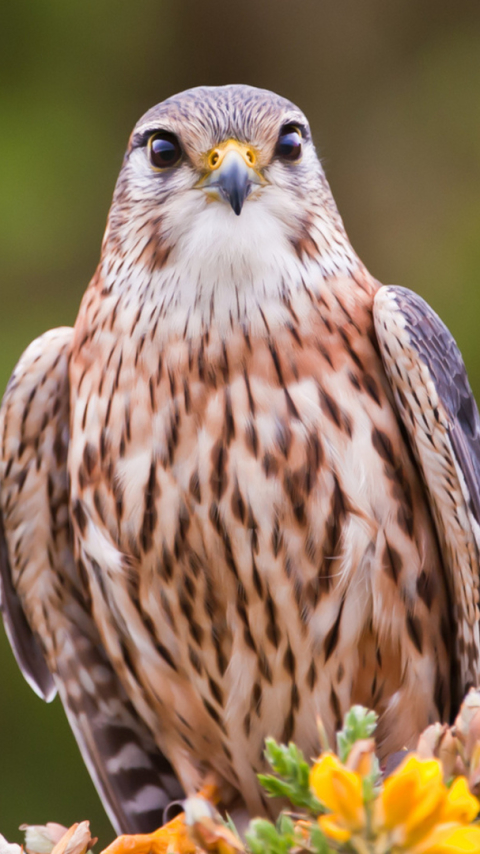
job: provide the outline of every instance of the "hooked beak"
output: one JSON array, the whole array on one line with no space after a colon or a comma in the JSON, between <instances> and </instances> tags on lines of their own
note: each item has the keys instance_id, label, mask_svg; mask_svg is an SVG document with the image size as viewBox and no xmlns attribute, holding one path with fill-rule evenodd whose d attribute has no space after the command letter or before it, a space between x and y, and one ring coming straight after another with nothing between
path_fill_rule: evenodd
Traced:
<instances>
[{"instance_id":1,"label":"hooked beak","mask_svg":"<svg viewBox=\"0 0 480 854\"><path fill-rule=\"evenodd\" d=\"M207 176L201 181L201 186L216 193L230 204L235 214L239 217L245 201L251 192L253 185L258 185L265 182L261 175L255 170L256 155L251 147L232 139L210 152L207 159Z\"/></svg>"}]
</instances>

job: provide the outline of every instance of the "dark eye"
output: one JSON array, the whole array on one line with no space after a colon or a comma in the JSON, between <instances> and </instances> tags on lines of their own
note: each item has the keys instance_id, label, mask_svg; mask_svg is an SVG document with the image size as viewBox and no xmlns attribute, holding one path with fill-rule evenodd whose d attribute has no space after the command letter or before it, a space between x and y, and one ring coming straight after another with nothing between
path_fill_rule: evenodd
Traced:
<instances>
[{"instance_id":1,"label":"dark eye","mask_svg":"<svg viewBox=\"0 0 480 854\"><path fill-rule=\"evenodd\" d=\"M163 169L175 165L183 154L178 139L174 134L167 132L162 132L153 135L149 140L149 151L150 161L153 167L159 169Z\"/></svg>"},{"instance_id":2,"label":"dark eye","mask_svg":"<svg viewBox=\"0 0 480 854\"><path fill-rule=\"evenodd\" d=\"M285 160L294 161L300 158L302 151L302 135L300 129L294 125L286 125L281 129L276 148L275 154Z\"/></svg>"}]
</instances>

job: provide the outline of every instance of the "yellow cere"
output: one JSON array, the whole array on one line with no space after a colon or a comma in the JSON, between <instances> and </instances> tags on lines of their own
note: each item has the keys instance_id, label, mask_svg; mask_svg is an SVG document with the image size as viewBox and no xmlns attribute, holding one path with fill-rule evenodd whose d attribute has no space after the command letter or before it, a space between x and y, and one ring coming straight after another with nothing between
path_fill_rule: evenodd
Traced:
<instances>
[{"instance_id":1,"label":"yellow cere","mask_svg":"<svg viewBox=\"0 0 480 854\"><path fill-rule=\"evenodd\" d=\"M236 151L244 160L248 167L254 167L257 159L254 149L249 145L238 141L234 139L229 139L209 152L207 159L208 169L215 170L220 167L227 154L231 151Z\"/></svg>"}]
</instances>

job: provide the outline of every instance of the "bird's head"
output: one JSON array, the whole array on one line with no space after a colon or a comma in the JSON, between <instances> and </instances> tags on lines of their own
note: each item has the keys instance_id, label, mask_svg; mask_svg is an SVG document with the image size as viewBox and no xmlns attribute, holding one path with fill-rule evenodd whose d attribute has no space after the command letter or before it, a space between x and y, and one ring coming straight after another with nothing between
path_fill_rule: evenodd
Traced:
<instances>
[{"instance_id":1,"label":"bird's head","mask_svg":"<svg viewBox=\"0 0 480 854\"><path fill-rule=\"evenodd\" d=\"M272 93L247 86L231 85L220 87L198 87L170 98L144 114L133 130L113 200L104 247L112 275L118 275L119 263L142 278L158 278L159 288L176 291L175 301L211 304L212 293L222 291L225 304L228 291L242 291L251 286L257 294L280 288L280 281L301 280L305 266L317 264L328 274L354 258L312 141L309 125L303 113L293 103ZM112 266L111 249L115 247L116 261Z\"/></svg>"}]
</instances>

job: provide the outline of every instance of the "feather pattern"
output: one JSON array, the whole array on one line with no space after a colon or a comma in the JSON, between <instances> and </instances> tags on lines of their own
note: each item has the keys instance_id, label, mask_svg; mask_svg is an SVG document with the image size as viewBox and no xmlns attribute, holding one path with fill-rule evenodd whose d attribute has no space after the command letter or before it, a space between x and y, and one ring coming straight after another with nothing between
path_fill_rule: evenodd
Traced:
<instances>
[{"instance_id":1,"label":"feather pattern","mask_svg":"<svg viewBox=\"0 0 480 854\"><path fill-rule=\"evenodd\" d=\"M445 563L449 589L452 597L456 638L455 655L460 675L456 700L460 702L468 686L478 684L480 673L479 648L479 595L480 501L479 494L480 472L480 419L461 355L448 329L424 300L407 289L398 287L384 287L377 293L374 306L375 325L387 376L391 382L397 406L408 434L428 490L440 542L448 558Z\"/></svg>"},{"instance_id":2,"label":"feather pattern","mask_svg":"<svg viewBox=\"0 0 480 854\"><path fill-rule=\"evenodd\" d=\"M73 329L54 329L32 343L17 366L6 391L0 416L1 470L1 505L6 528L2 540L2 612L19 664L27 678L46 699L51 699L56 685L86 763L101 794L110 817L117 831L142 832L161 822L163 810L171 800L181 796L182 790L143 723L135 714L104 651L91 612L90 595L82 569L74 562L69 518L66 459L69 436L68 419L68 361Z\"/></svg>"}]
</instances>

